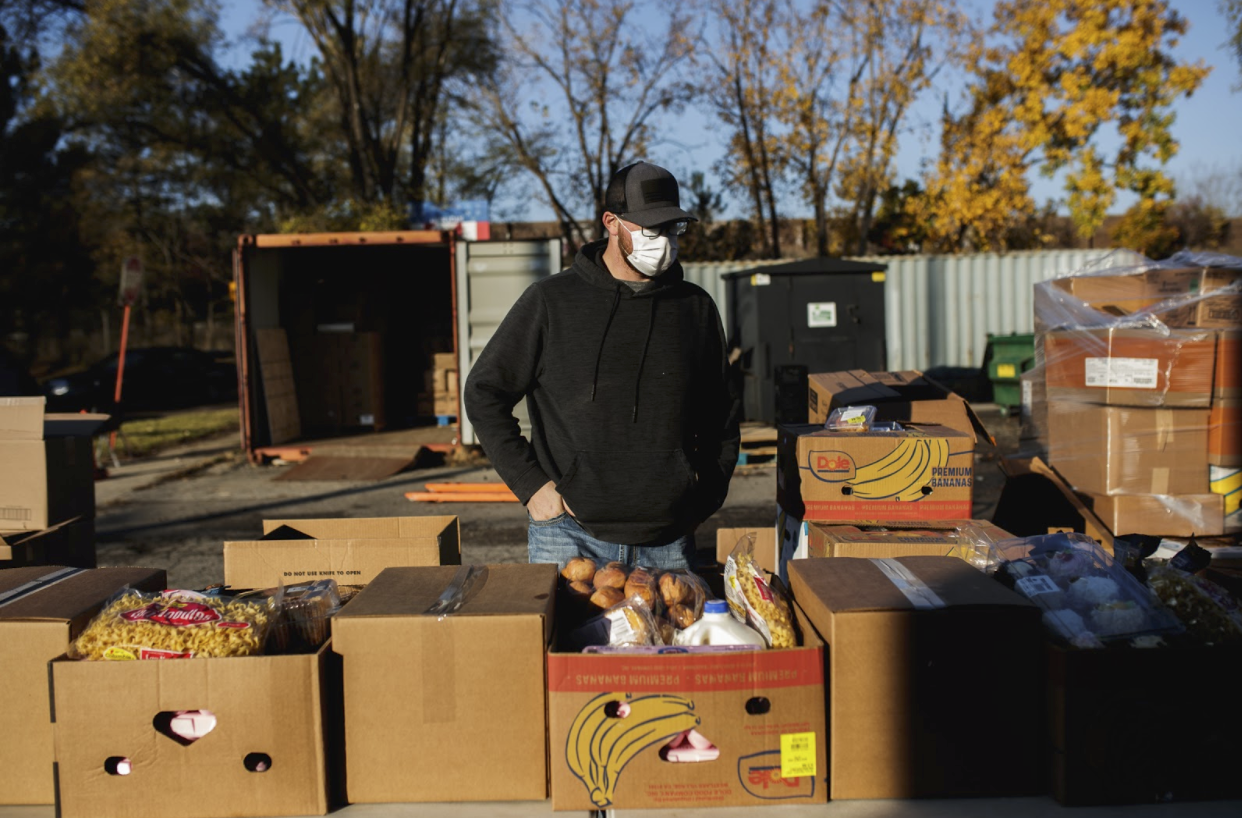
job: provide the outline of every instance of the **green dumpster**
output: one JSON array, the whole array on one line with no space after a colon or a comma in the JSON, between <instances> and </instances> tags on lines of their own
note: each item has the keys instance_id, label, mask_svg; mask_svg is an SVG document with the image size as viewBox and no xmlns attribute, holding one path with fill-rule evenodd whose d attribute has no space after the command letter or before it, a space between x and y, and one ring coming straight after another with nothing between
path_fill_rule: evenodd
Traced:
<instances>
[{"instance_id":1,"label":"green dumpster","mask_svg":"<svg viewBox=\"0 0 1242 818\"><path fill-rule=\"evenodd\" d=\"M988 335L988 348L985 354L988 376L993 386L993 401L1007 410L1012 410L1021 405L1021 392L1020 377L1022 373L1032 368L1035 362L1034 345L1035 336L1031 334Z\"/></svg>"}]
</instances>

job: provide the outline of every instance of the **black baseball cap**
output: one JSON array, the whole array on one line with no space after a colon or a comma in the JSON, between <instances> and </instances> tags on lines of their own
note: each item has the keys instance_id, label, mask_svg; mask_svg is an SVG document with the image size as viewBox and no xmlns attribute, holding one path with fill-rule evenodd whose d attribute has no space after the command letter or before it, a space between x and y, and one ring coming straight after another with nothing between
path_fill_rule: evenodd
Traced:
<instances>
[{"instance_id":1,"label":"black baseball cap","mask_svg":"<svg viewBox=\"0 0 1242 818\"><path fill-rule=\"evenodd\" d=\"M698 221L693 215L679 207L679 187L675 178L668 170L649 163L640 161L620 169L610 180L605 196L605 209L642 227L654 227L674 221Z\"/></svg>"}]
</instances>

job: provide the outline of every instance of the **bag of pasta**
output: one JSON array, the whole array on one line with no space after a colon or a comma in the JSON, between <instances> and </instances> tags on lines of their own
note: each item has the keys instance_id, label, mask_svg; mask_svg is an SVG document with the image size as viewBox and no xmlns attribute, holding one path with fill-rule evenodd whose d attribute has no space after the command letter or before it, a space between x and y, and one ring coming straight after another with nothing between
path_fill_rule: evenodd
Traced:
<instances>
[{"instance_id":1,"label":"bag of pasta","mask_svg":"<svg viewBox=\"0 0 1242 818\"><path fill-rule=\"evenodd\" d=\"M113 598L69 647L70 658L97 660L130 660L248 656L261 653L279 603L275 597L244 600L220 596L209 596L192 591L171 590L156 594L124 589Z\"/></svg>"},{"instance_id":2,"label":"bag of pasta","mask_svg":"<svg viewBox=\"0 0 1242 818\"><path fill-rule=\"evenodd\" d=\"M772 649L797 647L797 637L794 629L792 612L788 601L769 582L763 569L754 561L755 534L749 533L740 539L727 559L724 573L726 598L734 617L758 631Z\"/></svg>"}]
</instances>

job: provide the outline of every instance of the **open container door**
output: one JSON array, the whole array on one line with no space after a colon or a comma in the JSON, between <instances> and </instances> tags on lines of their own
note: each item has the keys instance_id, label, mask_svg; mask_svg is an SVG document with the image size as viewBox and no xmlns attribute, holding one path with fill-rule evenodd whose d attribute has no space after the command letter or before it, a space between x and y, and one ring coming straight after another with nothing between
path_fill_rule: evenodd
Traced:
<instances>
[{"instance_id":1,"label":"open container door","mask_svg":"<svg viewBox=\"0 0 1242 818\"><path fill-rule=\"evenodd\" d=\"M562 270L561 242L555 239L537 241L457 243L456 264L458 308L458 338L460 382L464 386L471 367L511 307L526 288L537 280ZM470 445L478 443L472 427L464 412L459 418L460 443ZM530 435L529 415L524 401L514 408L524 434Z\"/></svg>"}]
</instances>

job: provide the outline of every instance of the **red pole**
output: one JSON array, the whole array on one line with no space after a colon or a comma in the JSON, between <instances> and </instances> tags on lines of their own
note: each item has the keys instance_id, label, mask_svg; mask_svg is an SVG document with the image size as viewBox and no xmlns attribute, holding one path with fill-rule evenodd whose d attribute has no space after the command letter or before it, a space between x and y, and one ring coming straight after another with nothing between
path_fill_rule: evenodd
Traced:
<instances>
[{"instance_id":1,"label":"red pole","mask_svg":"<svg viewBox=\"0 0 1242 818\"><path fill-rule=\"evenodd\" d=\"M117 376L114 397L115 408L119 408L122 394L123 374L127 343L128 327L130 316L131 306L127 303L124 308L119 350ZM117 431L113 430L110 434L110 447L115 448Z\"/></svg>"}]
</instances>

